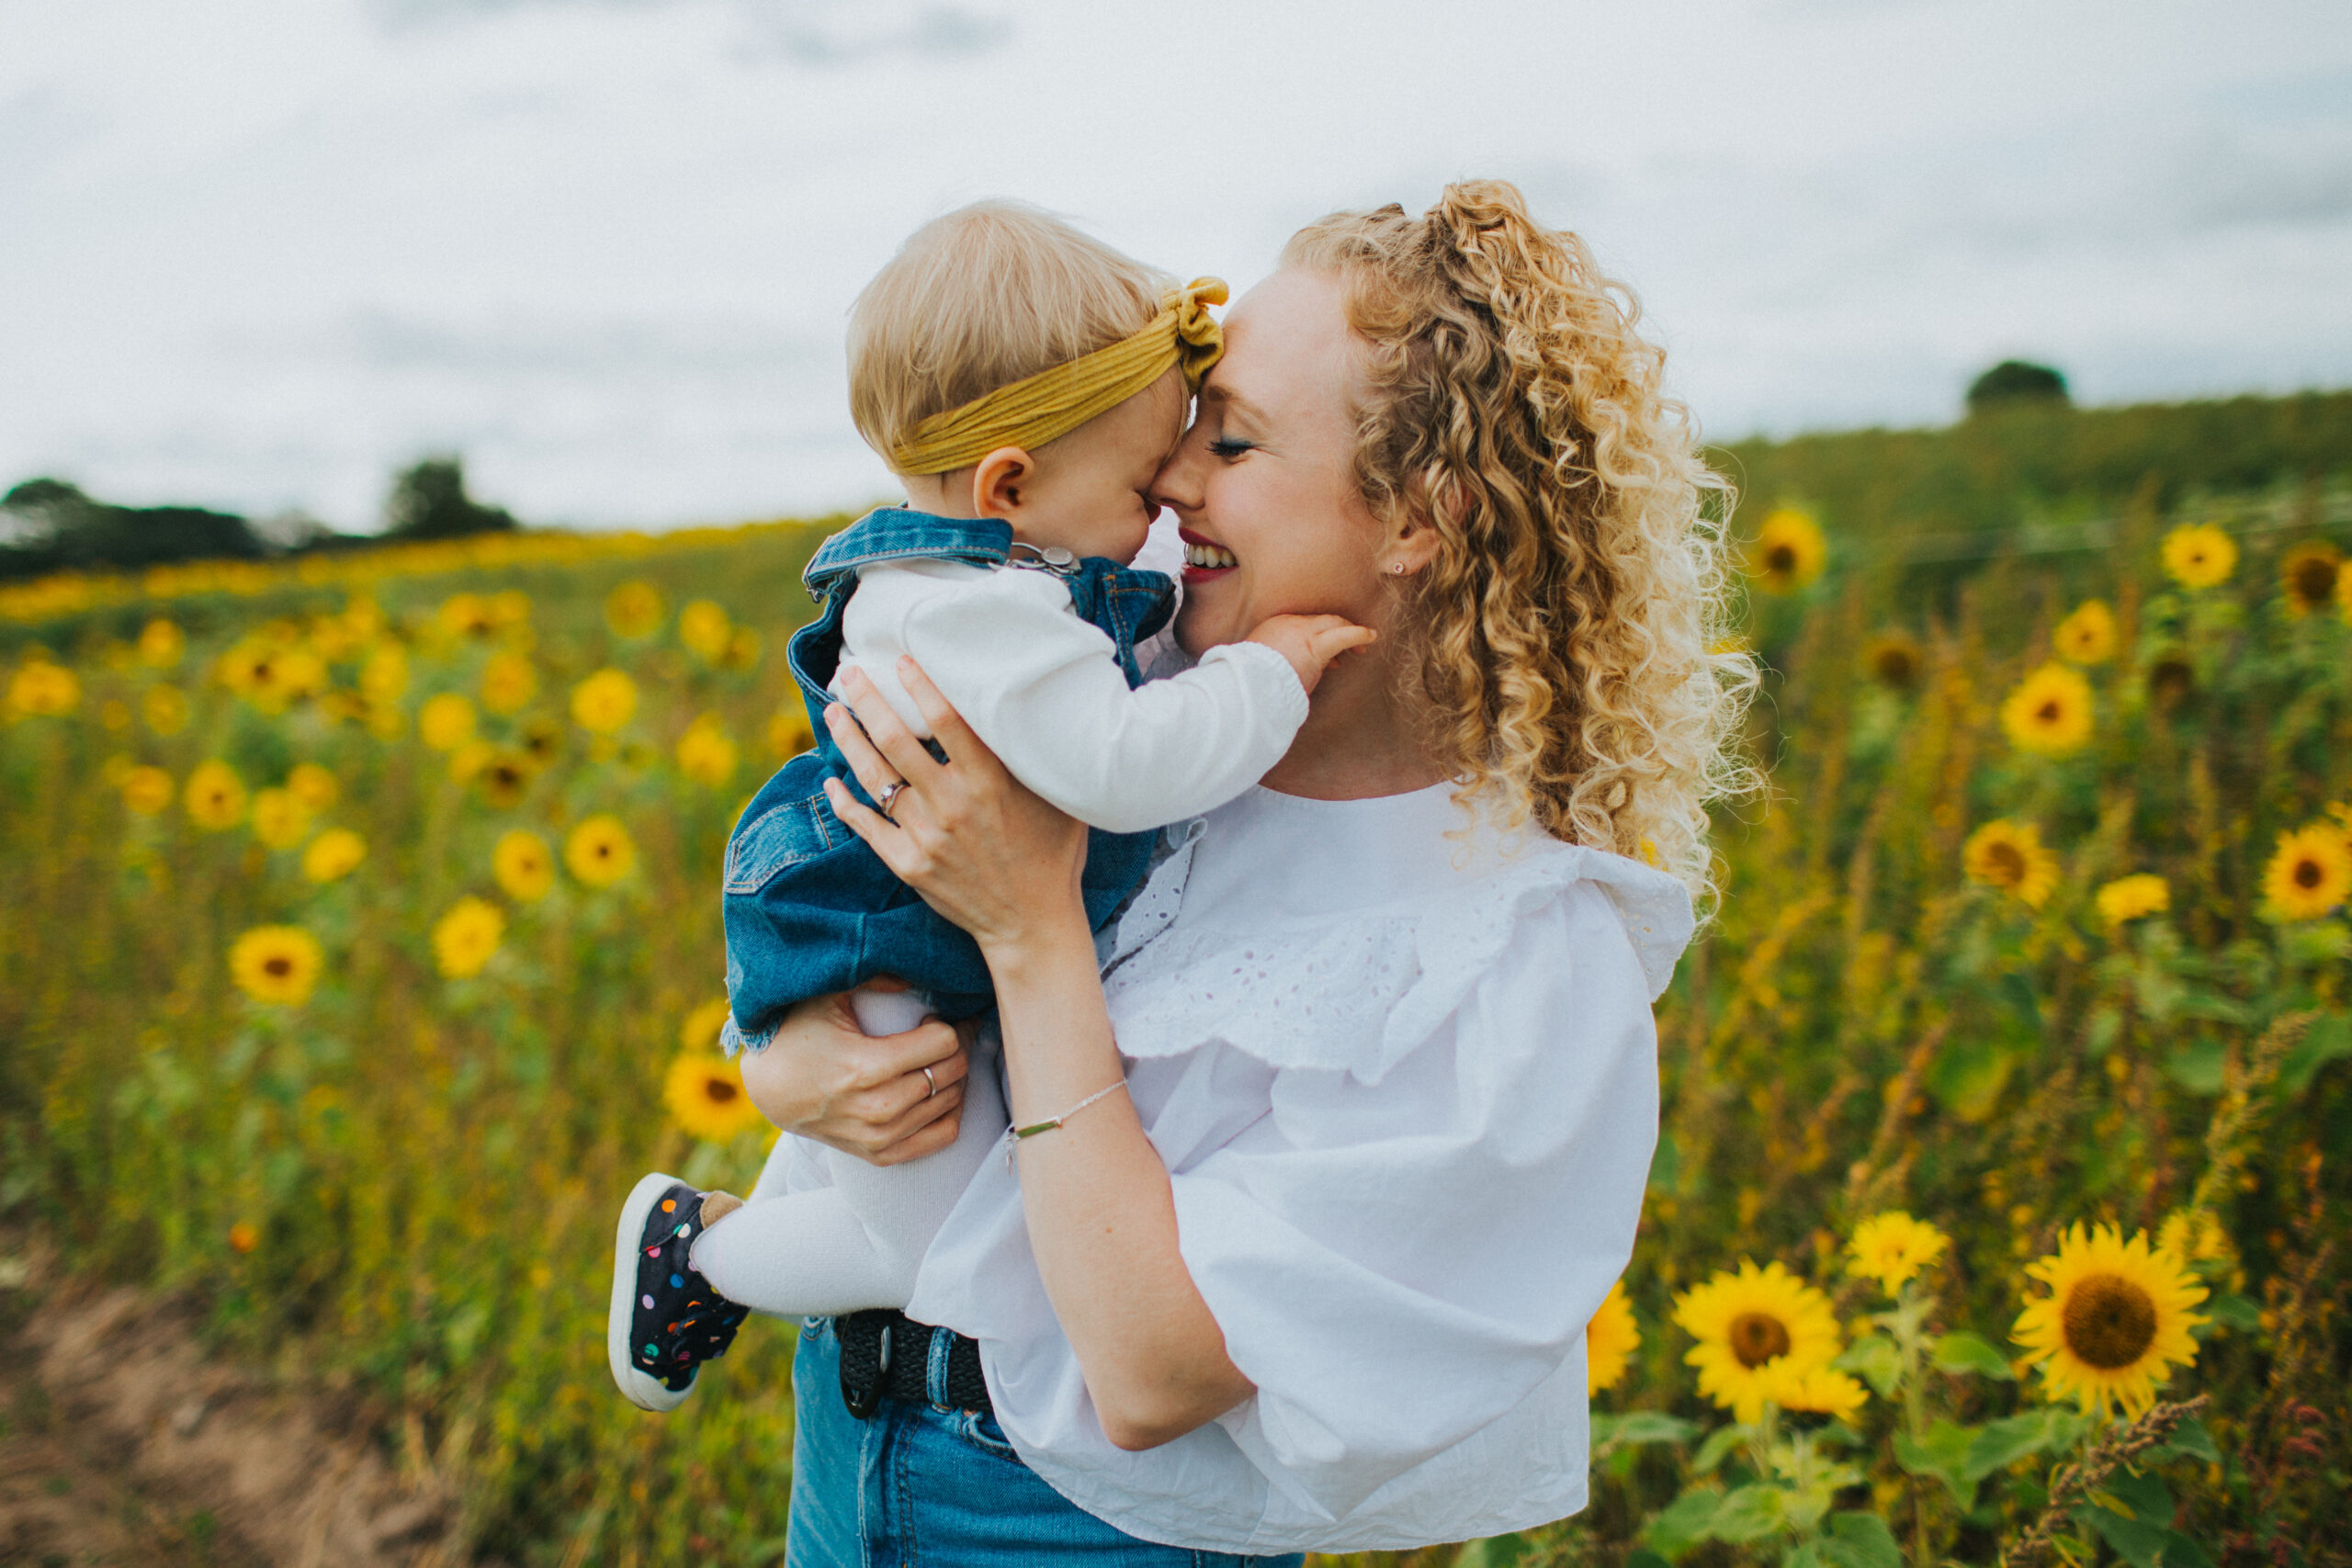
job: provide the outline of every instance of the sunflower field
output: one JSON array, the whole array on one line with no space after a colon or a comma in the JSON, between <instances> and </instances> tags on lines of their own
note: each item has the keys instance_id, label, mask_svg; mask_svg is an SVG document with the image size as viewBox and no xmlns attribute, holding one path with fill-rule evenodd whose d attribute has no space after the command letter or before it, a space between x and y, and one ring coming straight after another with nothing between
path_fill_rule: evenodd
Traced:
<instances>
[{"instance_id":1,"label":"sunflower field","mask_svg":"<svg viewBox=\"0 0 2352 1568\"><path fill-rule=\"evenodd\" d=\"M1752 739L1770 787L1723 814L1724 900L1659 1010L1665 1122L1634 1264L1592 1322L1593 1506L1563 1526L1394 1562L1884 1568L1958 1563L2345 1564L2352 1432L2344 1252L2352 1201L2352 495L2294 486L2143 495L2063 549L1911 556L1790 496L1765 498L1734 521L1749 579L1747 637L1770 671ZM308 560L46 581L0 591L0 1201L19 1241L49 1247L75 1271L200 1301L219 1349L302 1382L361 1391L401 1464L455 1484L465 1507L439 1560L561 1567L780 1562L791 1438L787 1334L752 1326L679 1414L643 1416L608 1387L602 1324L614 1205L648 1168L742 1190L768 1141L715 1042L723 1010L718 869L732 818L769 770L808 740L780 649L808 609L797 570L833 521L616 539L526 535Z\"/></svg>"}]
</instances>

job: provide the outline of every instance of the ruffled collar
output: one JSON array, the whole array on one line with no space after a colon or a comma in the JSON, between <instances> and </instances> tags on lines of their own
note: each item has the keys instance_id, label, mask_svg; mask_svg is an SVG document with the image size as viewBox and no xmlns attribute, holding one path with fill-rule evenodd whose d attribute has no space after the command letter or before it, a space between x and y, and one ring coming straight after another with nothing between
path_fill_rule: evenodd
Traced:
<instances>
[{"instance_id":1,"label":"ruffled collar","mask_svg":"<svg viewBox=\"0 0 2352 1568\"><path fill-rule=\"evenodd\" d=\"M1155 872L1113 942L1104 981L1122 1052L1131 1057L1170 1056L1221 1042L1275 1066L1345 1070L1374 1083L1437 1030L1510 949L1528 919L1589 882L1610 898L1656 999L1694 930L1690 898L1680 882L1627 858L1534 835L1509 843L1474 828L1444 785L1410 795L1346 802L1304 801L1259 788L1202 820L1170 830L1172 852Z\"/></svg>"}]
</instances>

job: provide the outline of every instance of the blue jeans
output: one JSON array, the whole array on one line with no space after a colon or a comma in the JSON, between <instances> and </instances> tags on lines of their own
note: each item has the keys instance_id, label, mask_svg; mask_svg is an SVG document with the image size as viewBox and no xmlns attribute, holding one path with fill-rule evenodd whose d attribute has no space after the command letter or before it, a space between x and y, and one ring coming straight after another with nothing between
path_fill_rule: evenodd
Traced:
<instances>
[{"instance_id":1,"label":"blue jeans","mask_svg":"<svg viewBox=\"0 0 2352 1568\"><path fill-rule=\"evenodd\" d=\"M1246 1557L1153 1544L1128 1535L1064 1499L1018 1457L992 1416L888 1398L863 1423L845 1409L839 1388L839 1344L831 1319L816 1319L803 1328L794 1365L797 1420L786 1568L977 1568L1081 1562L1107 1568L1300 1568L1302 1556ZM944 1393L949 1339L934 1335L930 1383L935 1398Z\"/></svg>"}]
</instances>

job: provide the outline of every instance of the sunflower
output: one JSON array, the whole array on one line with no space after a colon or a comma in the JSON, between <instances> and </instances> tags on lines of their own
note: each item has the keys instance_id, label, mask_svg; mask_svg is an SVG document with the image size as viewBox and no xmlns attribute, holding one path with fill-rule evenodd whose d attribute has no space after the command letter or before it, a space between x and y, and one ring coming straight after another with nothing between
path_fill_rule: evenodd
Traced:
<instances>
[{"instance_id":1,"label":"sunflower","mask_svg":"<svg viewBox=\"0 0 2352 1568\"><path fill-rule=\"evenodd\" d=\"M191 821L206 830L221 831L234 826L245 815L246 791L237 775L224 761L210 760L198 764L188 778L183 795L184 807Z\"/></svg>"},{"instance_id":2,"label":"sunflower","mask_svg":"<svg viewBox=\"0 0 2352 1568\"><path fill-rule=\"evenodd\" d=\"M505 919L497 907L471 895L460 898L435 923L430 934L440 973L449 978L464 978L479 974L498 948L503 935Z\"/></svg>"},{"instance_id":3,"label":"sunflower","mask_svg":"<svg viewBox=\"0 0 2352 1568\"><path fill-rule=\"evenodd\" d=\"M2087 681L2076 671L2053 662L2042 665L2014 688L2002 705L1999 720L2013 743L2023 750L2056 756L2074 752L2088 740L2092 731L2092 694Z\"/></svg>"},{"instance_id":4,"label":"sunflower","mask_svg":"<svg viewBox=\"0 0 2352 1568\"><path fill-rule=\"evenodd\" d=\"M1858 1224L1849 1242L1847 1271L1852 1275L1875 1279L1890 1295L1943 1255L1950 1238L1935 1226L1897 1210L1871 1216Z\"/></svg>"},{"instance_id":5,"label":"sunflower","mask_svg":"<svg viewBox=\"0 0 2352 1568\"><path fill-rule=\"evenodd\" d=\"M2313 919L2324 915L2352 894L2352 849L2340 830L2324 824L2312 824L2278 836L2277 848L2266 867L2263 881L2264 897L2275 918L2284 920Z\"/></svg>"},{"instance_id":6,"label":"sunflower","mask_svg":"<svg viewBox=\"0 0 2352 1568\"><path fill-rule=\"evenodd\" d=\"M690 1052L710 1050L717 1042L729 1012L729 1001L722 996L705 1002L695 1009L687 1015L681 1028L679 1039L682 1048Z\"/></svg>"},{"instance_id":7,"label":"sunflower","mask_svg":"<svg viewBox=\"0 0 2352 1568\"><path fill-rule=\"evenodd\" d=\"M526 755L505 748L492 748L474 771L472 781L487 804L504 810L521 803L537 772Z\"/></svg>"},{"instance_id":8,"label":"sunflower","mask_svg":"<svg viewBox=\"0 0 2352 1568\"><path fill-rule=\"evenodd\" d=\"M340 795L340 785L334 773L318 764L306 762L296 765L288 773L286 787L314 812L325 810L336 802Z\"/></svg>"},{"instance_id":9,"label":"sunflower","mask_svg":"<svg viewBox=\"0 0 2352 1568\"><path fill-rule=\"evenodd\" d=\"M322 885L334 882L350 874L365 858L367 852L365 840L356 832L345 828L329 828L317 836L303 852L301 871L308 880Z\"/></svg>"},{"instance_id":10,"label":"sunflower","mask_svg":"<svg viewBox=\"0 0 2352 1568\"><path fill-rule=\"evenodd\" d=\"M628 675L616 669L605 668L594 673L575 686L571 698L571 713L575 722L594 734L608 735L624 726L634 713L638 699L637 686Z\"/></svg>"},{"instance_id":11,"label":"sunflower","mask_svg":"<svg viewBox=\"0 0 2352 1568\"><path fill-rule=\"evenodd\" d=\"M607 623L616 634L626 638L642 638L659 632L666 613L659 590L639 579L620 583L607 596L605 608Z\"/></svg>"},{"instance_id":12,"label":"sunflower","mask_svg":"<svg viewBox=\"0 0 2352 1568\"><path fill-rule=\"evenodd\" d=\"M1736 1274L1722 1272L1677 1297L1673 1320L1700 1342L1684 1359L1699 1371L1699 1390L1744 1423L1757 1422L1781 1379L1793 1370L1826 1366L1840 1349L1840 1333L1827 1296L1790 1274L1776 1261L1760 1269L1744 1259Z\"/></svg>"},{"instance_id":13,"label":"sunflower","mask_svg":"<svg viewBox=\"0 0 2352 1568\"><path fill-rule=\"evenodd\" d=\"M635 845L619 821L609 814L598 814L581 820L567 837L564 848L565 863L576 878L590 886L604 887L619 880L633 868L636 857Z\"/></svg>"},{"instance_id":14,"label":"sunflower","mask_svg":"<svg viewBox=\"0 0 2352 1568\"><path fill-rule=\"evenodd\" d=\"M499 886L512 897L522 902L534 902L547 895L554 882L554 861L547 842L535 832L516 829L503 835L492 850L492 871Z\"/></svg>"},{"instance_id":15,"label":"sunflower","mask_svg":"<svg viewBox=\"0 0 2352 1568\"><path fill-rule=\"evenodd\" d=\"M142 721L153 734L167 737L177 733L187 726L189 714L187 699L176 686L159 684L149 689L142 697L141 705Z\"/></svg>"},{"instance_id":16,"label":"sunflower","mask_svg":"<svg viewBox=\"0 0 2352 1568\"><path fill-rule=\"evenodd\" d=\"M731 633L719 662L726 668L741 671L758 666L763 651L763 640L758 632L747 626L737 626Z\"/></svg>"},{"instance_id":17,"label":"sunflower","mask_svg":"<svg viewBox=\"0 0 2352 1568\"><path fill-rule=\"evenodd\" d=\"M733 627L730 616L722 606L708 599L696 599L681 607L678 629L679 640L705 662L717 664L724 658Z\"/></svg>"},{"instance_id":18,"label":"sunflower","mask_svg":"<svg viewBox=\"0 0 2352 1568\"><path fill-rule=\"evenodd\" d=\"M255 793L252 805L252 829L255 838L270 849L282 850L296 847L308 834L312 815L308 806L289 789L270 786Z\"/></svg>"},{"instance_id":19,"label":"sunflower","mask_svg":"<svg viewBox=\"0 0 2352 1568\"><path fill-rule=\"evenodd\" d=\"M2235 542L2219 527L2211 524L2178 525L2166 534L2160 546L2164 570L2183 587L2196 590L2216 586L2232 577L2239 554Z\"/></svg>"},{"instance_id":20,"label":"sunflower","mask_svg":"<svg viewBox=\"0 0 2352 1568\"><path fill-rule=\"evenodd\" d=\"M1637 1325L1620 1280L1612 1283L1606 1296L1589 1322L1586 1338L1589 1396L1617 1385L1622 1381L1633 1353L1642 1342Z\"/></svg>"},{"instance_id":21,"label":"sunflower","mask_svg":"<svg viewBox=\"0 0 2352 1568\"><path fill-rule=\"evenodd\" d=\"M476 720L475 708L470 700L459 694L445 693L428 698L419 712L419 736L425 745L436 750L454 751L473 739Z\"/></svg>"},{"instance_id":22,"label":"sunflower","mask_svg":"<svg viewBox=\"0 0 2352 1568\"><path fill-rule=\"evenodd\" d=\"M471 592L459 592L444 601L435 615L439 630L452 637L487 637L497 630L500 622L488 599Z\"/></svg>"},{"instance_id":23,"label":"sunflower","mask_svg":"<svg viewBox=\"0 0 2352 1568\"><path fill-rule=\"evenodd\" d=\"M135 646L141 662L151 668L166 669L175 666L184 655L186 641L183 630L168 619L157 618L150 620L142 629Z\"/></svg>"},{"instance_id":24,"label":"sunflower","mask_svg":"<svg viewBox=\"0 0 2352 1568\"><path fill-rule=\"evenodd\" d=\"M73 671L42 658L32 659L19 668L9 682L6 704L13 713L61 716L71 713L80 701L80 681Z\"/></svg>"},{"instance_id":25,"label":"sunflower","mask_svg":"<svg viewBox=\"0 0 2352 1568\"><path fill-rule=\"evenodd\" d=\"M673 1060L665 1076L663 1099L674 1120L689 1135L714 1143L729 1143L737 1135L760 1124L763 1118L746 1092L735 1062L707 1051L688 1051Z\"/></svg>"},{"instance_id":26,"label":"sunflower","mask_svg":"<svg viewBox=\"0 0 2352 1568\"><path fill-rule=\"evenodd\" d=\"M2059 623L2052 634L2053 644L2061 659L2080 666L2105 663L2116 654L2120 640L2119 626L2112 611L2103 600L2092 599L2083 603Z\"/></svg>"},{"instance_id":27,"label":"sunflower","mask_svg":"<svg viewBox=\"0 0 2352 1568\"><path fill-rule=\"evenodd\" d=\"M1787 1411L1830 1416L1842 1420L1849 1417L1866 1403L1869 1395L1861 1383L1847 1373L1823 1365L1786 1365L1770 1378L1767 1399Z\"/></svg>"},{"instance_id":28,"label":"sunflower","mask_svg":"<svg viewBox=\"0 0 2352 1568\"><path fill-rule=\"evenodd\" d=\"M2118 926L2151 914L2162 912L2169 908L2169 886L2163 877L2149 874L2135 874L2109 882L2097 890L2096 902L2100 914L2109 926Z\"/></svg>"},{"instance_id":29,"label":"sunflower","mask_svg":"<svg viewBox=\"0 0 2352 1568\"><path fill-rule=\"evenodd\" d=\"M2052 1399L2075 1397L2087 1413L2117 1406L2132 1417L2147 1409L2172 1366L2191 1364L2197 1350L2189 1330L2205 1320L2188 1310L2208 1294L2171 1252L2150 1247L2144 1232L2135 1232L2128 1243L2115 1225L2098 1225L2086 1233L2078 1222L2061 1238L2059 1252L2028 1266L2027 1273L2051 1286L2051 1296L2029 1299L2012 1334L2041 1369L2045 1392Z\"/></svg>"},{"instance_id":30,"label":"sunflower","mask_svg":"<svg viewBox=\"0 0 2352 1568\"><path fill-rule=\"evenodd\" d=\"M2307 541L2290 548L2280 559L2281 593L2290 616L2300 619L2328 607L2338 595L2341 574L2341 555L2333 545L2321 541Z\"/></svg>"},{"instance_id":31,"label":"sunflower","mask_svg":"<svg viewBox=\"0 0 2352 1568\"><path fill-rule=\"evenodd\" d=\"M1785 593L1805 587L1819 577L1826 559L1826 540L1817 522L1806 512L1784 506L1767 515L1747 552L1747 571L1768 592Z\"/></svg>"},{"instance_id":32,"label":"sunflower","mask_svg":"<svg viewBox=\"0 0 2352 1568\"><path fill-rule=\"evenodd\" d=\"M1917 686L1924 667L1924 658L1917 641L1900 633L1887 633L1880 636L1870 644L1864 654L1864 665L1872 679L1891 691L1909 691Z\"/></svg>"},{"instance_id":33,"label":"sunflower","mask_svg":"<svg viewBox=\"0 0 2352 1568\"><path fill-rule=\"evenodd\" d=\"M406 692L410 677L405 649L394 645L383 645L374 649L361 667L358 677L359 691L372 702L380 705L392 703Z\"/></svg>"},{"instance_id":34,"label":"sunflower","mask_svg":"<svg viewBox=\"0 0 2352 1568\"><path fill-rule=\"evenodd\" d=\"M484 663L481 690L481 705L496 714L510 715L526 706L537 693L537 675L527 656L510 650L495 653Z\"/></svg>"},{"instance_id":35,"label":"sunflower","mask_svg":"<svg viewBox=\"0 0 2352 1568\"><path fill-rule=\"evenodd\" d=\"M2055 856L2041 843L2036 827L2000 818L1985 823L1972 834L1963 849L1963 869L1969 880L2005 890L2035 909L2041 908L2056 884L2060 869Z\"/></svg>"},{"instance_id":36,"label":"sunflower","mask_svg":"<svg viewBox=\"0 0 2352 1568\"><path fill-rule=\"evenodd\" d=\"M676 760L681 772L699 783L712 788L721 788L733 774L738 760L737 743L725 732L716 714L706 714L691 723L676 746Z\"/></svg>"},{"instance_id":37,"label":"sunflower","mask_svg":"<svg viewBox=\"0 0 2352 1568\"><path fill-rule=\"evenodd\" d=\"M174 784L169 774L162 769L152 766L138 766L130 769L122 776L119 786L126 807L138 815L150 817L159 814L170 804L174 792Z\"/></svg>"},{"instance_id":38,"label":"sunflower","mask_svg":"<svg viewBox=\"0 0 2352 1568\"><path fill-rule=\"evenodd\" d=\"M496 755L497 749L489 741L479 739L469 739L456 747L450 753L448 771L451 781L460 784L470 784Z\"/></svg>"},{"instance_id":39,"label":"sunflower","mask_svg":"<svg viewBox=\"0 0 2352 1568\"><path fill-rule=\"evenodd\" d=\"M269 924L246 931L233 942L228 959L232 976L239 987L258 1001L289 1006L300 1005L311 995L322 966L322 953L315 937L300 927Z\"/></svg>"},{"instance_id":40,"label":"sunflower","mask_svg":"<svg viewBox=\"0 0 2352 1568\"><path fill-rule=\"evenodd\" d=\"M778 711L770 720L766 728L766 740L773 754L781 760L789 761L813 747L813 730L804 705L796 703Z\"/></svg>"}]
</instances>

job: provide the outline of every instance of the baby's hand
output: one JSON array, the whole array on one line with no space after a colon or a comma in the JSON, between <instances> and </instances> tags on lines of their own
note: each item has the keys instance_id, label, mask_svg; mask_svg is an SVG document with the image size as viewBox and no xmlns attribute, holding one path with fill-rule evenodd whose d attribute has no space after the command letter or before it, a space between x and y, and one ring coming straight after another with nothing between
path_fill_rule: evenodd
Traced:
<instances>
[{"instance_id":1,"label":"baby's hand","mask_svg":"<svg viewBox=\"0 0 2352 1568\"><path fill-rule=\"evenodd\" d=\"M1253 629L1245 640L1271 647L1287 659L1307 694L1312 694L1326 666L1341 653L1374 641L1375 631L1351 623L1341 615L1282 615L1269 617Z\"/></svg>"}]
</instances>

